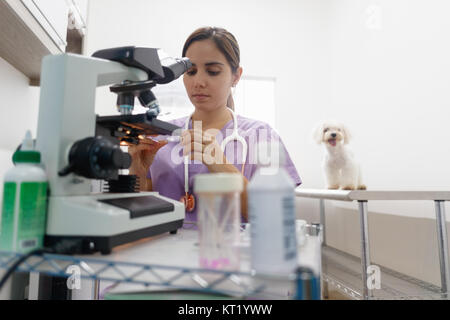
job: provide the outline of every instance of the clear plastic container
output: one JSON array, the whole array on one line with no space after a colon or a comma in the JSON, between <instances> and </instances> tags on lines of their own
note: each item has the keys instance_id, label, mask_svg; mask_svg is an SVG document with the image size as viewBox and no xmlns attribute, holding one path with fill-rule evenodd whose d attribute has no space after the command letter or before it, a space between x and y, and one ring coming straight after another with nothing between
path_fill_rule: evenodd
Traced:
<instances>
[{"instance_id":1,"label":"clear plastic container","mask_svg":"<svg viewBox=\"0 0 450 320\"><path fill-rule=\"evenodd\" d=\"M225 270L239 270L240 264L239 250L240 232L240 194L243 189L243 183L241 174L222 173L196 174L194 182L194 191L197 195L198 209L199 249L199 265L203 268Z\"/></svg>"}]
</instances>

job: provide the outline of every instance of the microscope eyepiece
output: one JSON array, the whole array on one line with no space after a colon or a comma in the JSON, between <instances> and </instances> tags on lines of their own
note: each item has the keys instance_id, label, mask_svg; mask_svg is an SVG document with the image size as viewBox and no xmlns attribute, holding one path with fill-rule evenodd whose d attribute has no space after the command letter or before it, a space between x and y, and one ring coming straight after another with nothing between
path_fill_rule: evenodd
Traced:
<instances>
[{"instance_id":1,"label":"microscope eyepiece","mask_svg":"<svg viewBox=\"0 0 450 320\"><path fill-rule=\"evenodd\" d=\"M161 62L163 68L164 74L164 78L160 79L156 79L155 82L159 84L165 84L170 82L178 78L188 70L192 67L192 64L188 58L173 58L167 57L169 58L162 59Z\"/></svg>"}]
</instances>

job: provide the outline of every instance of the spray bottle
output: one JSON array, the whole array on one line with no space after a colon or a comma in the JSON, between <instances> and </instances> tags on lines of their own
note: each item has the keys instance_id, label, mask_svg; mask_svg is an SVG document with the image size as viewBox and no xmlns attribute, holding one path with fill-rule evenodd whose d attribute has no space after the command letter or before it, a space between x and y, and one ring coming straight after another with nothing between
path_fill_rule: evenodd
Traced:
<instances>
[{"instance_id":1,"label":"spray bottle","mask_svg":"<svg viewBox=\"0 0 450 320\"><path fill-rule=\"evenodd\" d=\"M5 251L11 251L25 253L38 248L42 248L46 225L47 195L48 182L45 171L40 167L40 153L34 149L33 142L30 130L26 134L20 149L13 154L13 162L16 166L7 171L4 177L4 190L3 197L2 216L0 230L0 250Z\"/></svg>"},{"instance_id":2,"label":"spray bottle","mask_svg":"<svg viewBox=\"0 0 450 320\"><path fill-rule=\"evenodd\" d=\"M251 259L252 269L261 274L290 274L294 272L297 266L297 247L295 213L295 184L284 168L285 153L280 142L274 141L269 144L258 144L258 168L247 187L249 218L251 229Z\"/></svg>"}]
</instances>

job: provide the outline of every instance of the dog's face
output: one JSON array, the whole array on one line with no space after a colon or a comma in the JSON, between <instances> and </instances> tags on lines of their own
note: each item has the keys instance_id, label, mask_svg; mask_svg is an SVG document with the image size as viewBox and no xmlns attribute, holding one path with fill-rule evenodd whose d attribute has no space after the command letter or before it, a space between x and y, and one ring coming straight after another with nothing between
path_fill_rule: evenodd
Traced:
<instances>
[{"instance_id":1,"label":"dog's face","mask_svg":"<svg viewBox=\"0 0 450 320\"><path fill-rule=\"evenodd\" d=\"M314 136L314 140L319 144L323 143L331 147L336 147L339 143L346 144L349 142L350 136L347 128L342 124L332 121L326 121L321 124L315 129Z\"/></svg>"}]
</instances>

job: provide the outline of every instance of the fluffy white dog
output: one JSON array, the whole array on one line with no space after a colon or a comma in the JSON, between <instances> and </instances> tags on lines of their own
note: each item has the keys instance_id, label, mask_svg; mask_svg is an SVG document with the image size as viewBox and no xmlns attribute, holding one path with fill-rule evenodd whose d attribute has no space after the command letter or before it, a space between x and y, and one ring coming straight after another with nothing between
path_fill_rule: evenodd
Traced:
<instances>
[{"instance_id":1,"label":"fluffy white dog","mask_svg":"<svg viewBox=\"0 0 450 320\"><path fill-rule=\"evenodd\" d=\"M335 121L323 121L314 131L314 139L318 144L322 144L325 146L326 152L323 163L323 167L326 179L328 189L356 190L355 189L365 190L366 186L362 183L362 179L360 165L356 162L352 153L347 146L351 137L347 128L342 124Z\"/></svg>"}]
</instances>

